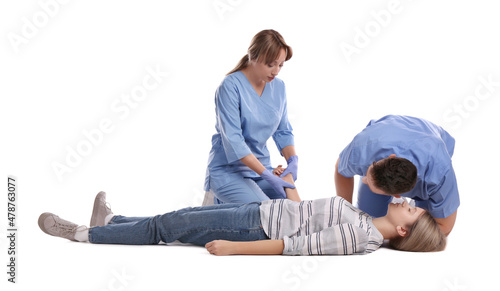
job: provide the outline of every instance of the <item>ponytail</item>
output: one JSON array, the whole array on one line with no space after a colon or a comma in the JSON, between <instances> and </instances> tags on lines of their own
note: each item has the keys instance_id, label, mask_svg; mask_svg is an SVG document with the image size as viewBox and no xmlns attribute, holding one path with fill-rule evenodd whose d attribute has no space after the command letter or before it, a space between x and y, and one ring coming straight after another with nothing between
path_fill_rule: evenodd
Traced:
<instances>
[{"instance_id":1,"label":"ponytail","mask_svg":"<svg viewBox=\"0 0 500 291\"><path fill-rule=\"evenodd\" d=\"M239 62L234 69L230 71L230 72L226 74L229 75L236 72L241 70L247 67L249 60L248 54L246 54Z\"/></svg>"}]
</instances>

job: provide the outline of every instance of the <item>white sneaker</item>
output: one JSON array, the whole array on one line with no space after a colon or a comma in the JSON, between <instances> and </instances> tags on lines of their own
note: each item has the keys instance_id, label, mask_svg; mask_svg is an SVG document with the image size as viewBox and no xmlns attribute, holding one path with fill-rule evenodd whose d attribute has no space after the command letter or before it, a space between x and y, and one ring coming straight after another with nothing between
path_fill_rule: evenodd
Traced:
<instances>
[{"instance_id":1,"label":"white sneaker","mask_svg":"<svg viewBox=\"0 0 500 291\"><path fill-rule=\"evenodd\" d=\"M40 215L38 222L40 229L47 234L54 236L65 238L73 241L77 241L75 238L75 234L79 231L83 231L87 230L87 227L78 225L74 223L65 220L54 214L46 212Z\"/></svg>"}]
</instances>

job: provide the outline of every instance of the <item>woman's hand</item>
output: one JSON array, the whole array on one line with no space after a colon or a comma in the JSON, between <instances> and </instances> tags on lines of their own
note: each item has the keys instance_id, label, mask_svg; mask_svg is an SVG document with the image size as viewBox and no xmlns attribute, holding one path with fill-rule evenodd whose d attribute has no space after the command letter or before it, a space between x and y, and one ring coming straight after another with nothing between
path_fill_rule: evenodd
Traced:
<instances>
[{"instance_id":1,"label":"woman's hand","mask_svg":"<svg viewBox=\"0 0 500 291\"><path fill-rule=\"evenodd\" d=\"M292 155L287 161L288 166L284 172L284 173L281 174L280 177L284 177L288 174L292 174L293 178L293 181L296 181L297 179L298 165L298 156L296 155Z\"/></svg>"},{"instance_id":2,"label":"woman's hand","mask_svg":"<svg viewBox=\"0 0 500 291\"><path fill-rule=\"evenodd\" d=\"M296 187L292 184L287 182L283 179L278 176L277 176L272 173L267 169L261 173L261 177L268 182L277 193L282 195L283 198L287 198L284 188L289 188L293 189Z\"/></svg>"},{"instance_id":3,"label":"woman's hand","mask_svg":"<svg viewBox=\"0 0 500 291\"><path fill-rule=\"evenodd\" d=\"M215 240L206 244L205 247L209 253L215 255L219 256L230 255L236 254L233 247L234 246L234 242L223 240Z\"/></svg>"}]
</instances>

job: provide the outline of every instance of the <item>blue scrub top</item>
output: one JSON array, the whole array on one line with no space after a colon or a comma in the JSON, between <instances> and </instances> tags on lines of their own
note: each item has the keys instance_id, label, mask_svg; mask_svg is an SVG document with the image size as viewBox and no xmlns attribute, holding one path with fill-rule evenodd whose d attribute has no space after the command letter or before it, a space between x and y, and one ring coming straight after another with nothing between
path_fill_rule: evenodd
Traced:
<instances>
[{"instance_id":1,"label":"blue scrub top","mask_svg":"<svg viewBox=\"0 0 500 291\"><path fill-rule=\"evenodd\" d=\"M284 82L277 78L266 84L261 96L259 96L246 77L240 70L225 77L215 94L216 132L212 138L212 148L210 152L205 183L205 190L212 188L216 189L231 182L236 177L228 173L237 173L241 177L258 177L260 176L242 163L240 159L253 153L266 168L271 169L270 155L266 145L267 140L272 136L280 152L285 146L294 145L292 129L287 116L287 103Z\"/></svg>"},{"instance_id":2,"label":"blue scrub top","mask_svg":"<svg viewBox=\"0 0 500 291\"><path fill-rule=\"evenodd\" d=\"M417 206L426 209L436 218L444 218L454 213L460 204L457 183L451 159L454 150L455 140L442 128L428 121L418 118L406 116L389 115L377 120L372 120L363 131L356 135L352 141L340 154L338 169L339 173L347 178L356 175L365 176L368 168L373 162L386 158L392 154L409 160L417 167L418 177L416 186L409 192L401 195L414 199Z\"/></svg>"}]
</instances>

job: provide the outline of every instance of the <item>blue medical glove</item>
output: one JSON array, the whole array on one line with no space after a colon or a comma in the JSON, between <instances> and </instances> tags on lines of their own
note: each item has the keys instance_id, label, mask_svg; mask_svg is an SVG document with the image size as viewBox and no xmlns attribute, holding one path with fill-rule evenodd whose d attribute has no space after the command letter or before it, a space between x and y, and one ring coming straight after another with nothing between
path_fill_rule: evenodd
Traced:
<instances>
[{"instance_id":1,"label":"blue medical glove","mask_svg":"<svg viewBox=\"0 0 500 291\"><path fill-rule=\"evenodd\" d=\"M295 181L297 180L298 164L298 156L296 155L292 155L287 161L288 166L287 167L285 171L280 175L280 177L284 177L288 174L291 173L293 177L294 182Z\"/></svg>"},{"instance_id":2,"label":"blue medical glove","mask_svg":"<svg viewBox=\"0 0 500 291\"><path fill-rule=\"evenodd\" d=\"M284 190L285 186L287 188L295 189L295 186L287 182L286 182L279 177L274 175L267 168L261 175L262 178L268 182L272 186L274 190L281 194L285 198L286 198L286 194Z\"/></svg>"}]
</instances>

